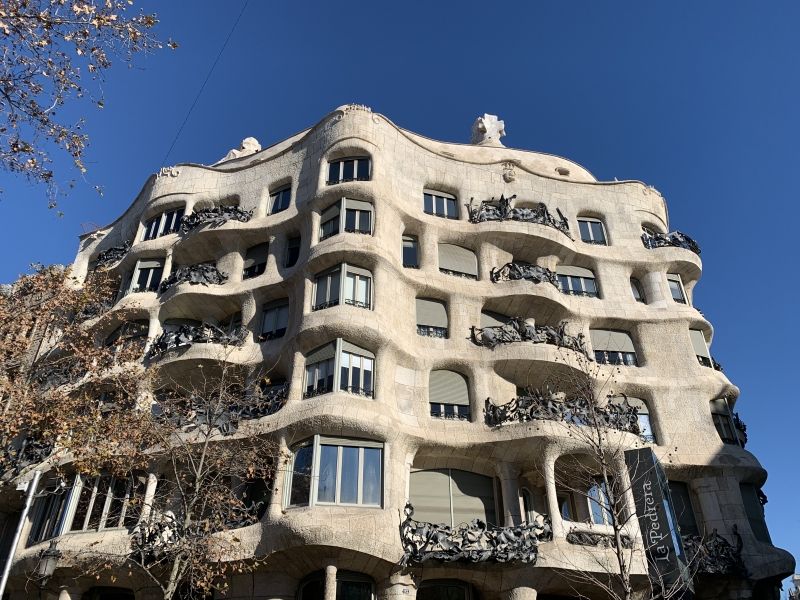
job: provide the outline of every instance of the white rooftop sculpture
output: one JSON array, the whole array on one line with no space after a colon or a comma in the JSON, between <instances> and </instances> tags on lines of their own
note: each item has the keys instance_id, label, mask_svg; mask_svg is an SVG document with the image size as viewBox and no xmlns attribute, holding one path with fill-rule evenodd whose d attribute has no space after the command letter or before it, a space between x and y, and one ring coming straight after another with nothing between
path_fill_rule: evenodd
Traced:
<instances>
[{"instance_id":1,"label":"white rooftop sculpture","mask_svg":"<svg viewBox=\"0 0 800 600\"><path fill-rule=\"evenodd\" d=\"M501 137L505 136L504 121L498 119L496 115L485 114L482 116L477 117L472 126L472 131L471 144L489 146L504 147L500 140Z\"/></svg>"},{"instance_id":2,"label":"white rooftop sculpture","mask_svg":"<svg viewBox=\"0 0 800 600\"><path fill-rule=\"evenodd\" d=\"M257 153L262 149L260 144L256 138L252 137L246 137L241 143L240 148L236 149L232 149L221 159L215 163L215 165L233 159L251 155Z\"/></svg>"}]
</instances>

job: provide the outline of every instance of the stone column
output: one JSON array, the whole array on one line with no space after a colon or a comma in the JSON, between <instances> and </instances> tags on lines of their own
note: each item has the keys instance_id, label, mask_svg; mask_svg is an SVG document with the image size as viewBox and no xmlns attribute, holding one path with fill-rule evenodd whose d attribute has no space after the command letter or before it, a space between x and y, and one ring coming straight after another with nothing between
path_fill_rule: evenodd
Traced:
<instances>
[{"instance_id":1,"label":"stone column","mask_svg":"<svg viewBox=\"0 0 800 600\"><path fill-rule=\"evenodd\" d=\"M149 517L152 510L152 504L154 499L157 486L157 476L153 473L148 473L147 480L140 521L145 522Z\"/></svg>"},{"instance_id":2,"label":"stone column","mask_svg":"<svg viewBox=\"0 0 800 600\"><path fill-rule=\"evenodd\" d=\"M663 273L659 272L648 272L640 280L647 305L666 306L666 299L663 292L665 283L665 277Z\"/></svg>"},{"instance_id":3,"label":"stone column","mask_svg":"<svg viewBox=\"0 0 800 600\"><path fill-rule=\"evenodd\" d=\"M337 567L333 565L329 565L325 568L324 591L324 600L336 600L336 585Z\"/></svg>"},{"instance_id":4,"label":"stone column","mask_svg":"<svg viewBox=\"0 0 800 600\"><path fill-rule=\"evenodd\" d=\"M544 463L543 467L548 509L553 531L554 538L564 538L566 534L563 522L561 516L560 507L558 501L555 476L555 467L556 455L552 453L546 453L544 457Z\"/></svg>"},{"instance_id":5,"label":"stone column","mask_svg":"<svg viewBox=\"0 0 800 600\"><path fill-rule=\"evenodd\" d=\"M537 596L537 590L527 587L516 587L502 593L502 600L536 600Z\"/></svg>"},{"instance_id":6,"label":"stone column","mask_svg":"<svg viewBox=\"0 0 800 600\"><path fill-rule=\"evenodd\" d=\"M173 265L173 248L169 248L166 252L165 260L163 269L162 274L162 281L168 277L171 274Z\"/></svg>"},{"instance_id":7,"label":"stone column","mask_svg":"<svg viewBox=\"0 0 800 600\"><path fill-rule=\"evenodd\" d=\"M385 580L378 585L377 596L378 600L416 600L417 588L411 576L397 573L390 576L389 580Z\"/></svg>"},{"instance_id":8,"label":"stone column","mask_svg":"<svg viewBox=\"0 0 800 600\"><path fill-rule=\"evenodd\" d=\"M79 600L80 596L80 592L77 588L65 586L59 589L58 600Z\"/></svg>"},{"instance_id":9,"label":"stone column","mask_svg":"<svg viewBox=\"0 0 800 600\"><path fill-rule=\"evenodd\" d=\"M503 498L503 525L507 527L516 526L521 524L523 520L520 507L519 488L519 471L514 466L507 462L499 462L496 467L496 473L500 481Z\"/></svg>"}]
</instances>

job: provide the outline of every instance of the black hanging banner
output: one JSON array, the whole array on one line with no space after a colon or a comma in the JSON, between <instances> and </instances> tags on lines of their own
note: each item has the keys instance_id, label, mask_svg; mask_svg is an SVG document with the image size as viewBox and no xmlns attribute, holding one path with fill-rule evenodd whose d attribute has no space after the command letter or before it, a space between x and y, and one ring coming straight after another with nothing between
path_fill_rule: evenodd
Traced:
<instances>
[{"instance_id":1,"label":"black hanging banner","mask_svg":"<svg viewBox=\"0 0 800 600\"><path fill-rule=\"evenodd\" d=\"M625 451L625 459L630 478L637 516L648 561L649 575L656 597L662 597L667 593L672 597L691 598L692 587L681 538L678 529L666 475L650 447ZM679 590L683 590L685 594L680 594Z\"/></svg>"}]
</instances>

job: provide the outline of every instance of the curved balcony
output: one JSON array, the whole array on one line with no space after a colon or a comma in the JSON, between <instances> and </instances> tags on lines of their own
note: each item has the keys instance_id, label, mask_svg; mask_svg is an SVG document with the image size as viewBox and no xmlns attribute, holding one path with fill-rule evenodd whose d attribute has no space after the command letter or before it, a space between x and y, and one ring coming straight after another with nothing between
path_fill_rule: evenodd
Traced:
<instances>
[{"instance_id":1,"label":"curved balcony","mask_svg":"<svg viewBox=\"0 0 800 600\"><path fill-rule=\"evenodd\" d=\"M573 336L566 333L567 321L561 321L557 328L548 325L540 326L529 324L521 317L514 317L502 326L489 326L481 328L471 327L471 339L477 345L492 349L501 344L529 341L535 344L540 343L550 344L562 348L573 350L590 358L586 347L583 333Z\"/></svg>"},{"instance_id":2,"label":"curved balcony","mask_svg":"<svg viewBox=\"0 0 800 600\"><path fill-rule=\"evenodd\" d=\"M225 345L239 345L244 337L244 330L240 328L228 332L217 326L206 323L201 323L196 325L188 324L183 324L165 331L152 342L147 354L148 359L157 358L172 350L190 347L195 344L207 344L211 343Z\"/></svg>"},{"instance_id":3,"label":"curved balcony","mask_svg":"<svg viewBox=\"0 0 800 600\"><path fill-rule=\"evenodd\" d=\"M127 254L131 247L131 242L125 242L124 244L106 249L98 254L96 260L96 267L107 270L119 263Z\"/></svg>"},{"instance_id":4,"label":"curved balcony","mask_svg":"<svg viewBox=\"0 0 800 600\"><path fill-rule=\"evenodd\" d=\"M224 283L228 278L227 274L222 273L215 265L205 264L197 264L179 268L173 273L162 281L159 287L159 292L162 294L172 288L184 283L188 283L191 285L219 285Z\"/></svg>"},{"instance_id":5,"label":"curved balcony","mask_svg":"<svg viewBox=\"0 0 800 600\"><path fill-rule=\"evenodd\" d=\"M490 272L490 280L494 283L505 281L525 280L536 284L547 282L558 288L558 279L557 274L545 267L522 262L509 262L499 268L492 268Z\"/></svg>"},{"instance_id":6,"label":"curved balcony","mask_svg":"<svg viewBox=\"0 0 800 600\"><path fill-rule=\"evenodd\" d=\"M735 540L735 545L720 535L714 529L709 536L703 537L696 535L683 535L682 539L685 551L690 564L695 564L697 573L701 575L724 575L746 577L748 573L741 556L743 544L735 524L733 530L733 536Z\"/></svg>"},{"instance_id":7,"label":"curved balcony","mask_svg":"<svg viewBox=\"0 0 800 600\"><path fill-rule=\"evenodd\" d=\"M702 254L701 253L699 246L691 237L679 231L676 231L665 234L654 232L643 232L641 238L644 246L649 249L665 247L676 247L688 250L698 255Z\"/></svg>"},{"instance_id":8,"label":"curved balcony","mask_svg":"<svg viewBox=\"0 0 800 600\"><path fill-rule=\"evenodd\" d=\"M215 228L219 227L230 221L248 222L253 217L253 210L246 211L237 206L223 205L210 208L200 209L190 214L183 217L180 227L183 234L186 234L198 228L209 225Z\"/></svg>"}]
</instances>

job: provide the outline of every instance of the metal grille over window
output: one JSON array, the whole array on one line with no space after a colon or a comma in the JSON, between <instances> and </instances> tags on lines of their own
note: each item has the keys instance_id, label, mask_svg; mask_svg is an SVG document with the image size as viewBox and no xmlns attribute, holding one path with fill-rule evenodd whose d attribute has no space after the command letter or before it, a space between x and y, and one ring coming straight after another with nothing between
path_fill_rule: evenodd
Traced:
<instances>
[{"instance_id":1,"label":"metal grille over window","mask_svg":"<svg viewBox=\"0 0 800 600\"><path fill-rule=\"evenodd\" d=\"M703 366L713 368L713 365L710 353L707 346L704 334L701 330L690 329L689 331L692 347L698 361Z\"/></svg>"},{"instance_id":2,"label":"metal grille over window","mask_svg":"<svg viewBox=\"0 0 800 600\"><path fill-rule=\"evenodd\" d=\"M264 305L263 310L261 332L259 338L260 341L265 341L281 337L285 334L288 327L288 320L289 306L288 299L280 299Z\"/></svg>"},{"instance_id":3,"label":"metal grille over window","mask_svg":"<svg viewBox=\"0 0 800 600\"><path fill-rule=\"evenodd\" d=\"M269 247L268 243L262 243L248 249L245 255L243 267L243 279L249 279L260 275L264 273L266 268Z\"/></svg>"},{"instance_id":4,"label":"metal grille over window","mask_svg":"<svg viewBox=\"0 0 800 600\"><path fill-rule=\"evenodd\" d=\"M429 382L429 400L431 416L438 418L466 420L470 420L470 404L467 379L461 374L447 370L437 370L430 373Z\"/></svg>"},{"instance_id":5,"label":"metal grille over window","mask_svg":"<svg viewBox=\"0 0 800 600\"><path fill-rule=\"evenodd\" d=\"M404 235L402 238L402 263L404 268L419 268L419 246L417 237L415 236Z\"/></svg>"},{"instance_id":6,"label":"metal grille over window","mask_svg":"<svg viewBox=\"0 0 800 600\"><path fill-rule=\"evenodd\" d=\"M557 272L559 287L562 293L566 294L598 298L599 294L594 274L591 270L584 268L572 266L558 266Z\"/></svg>"},{"instance_id":7,"label":"metal grille over window","mask_svg":"<svg viewBox=\"0 0 800 600\"><path fill-rule=\"evenodd\" d=\"M607 364L633 366L638 366L636 354L632 339L628 333L619 331L596 329L590 329L590 336L596 361L601 364Z\"/></svg>"},{"instance_id":8,"label":"metal grille over window","mask_svg":"<svg viewBox=\"0 0 800 600\"><path fill-rule=\"evenodd\" d=\"M423 209L426 214L434 215L440 217L451 219L459 219L457 200L455 196L437 191L425 190L423 196Z\"/></svg>"},{"instance_id":9,"label":"metal grille over window","mask_svg":"<svg viewBox=\"0 0 800 600\"><path fill-rule=\"evenodd\" d=\"M417 331L418 335L439 338L448 338L448 319L446 305L444 302L428 299L416 298L416 307Z\"/></svg>"},{"instance_id":10,"label":"metal grille over window","mask_svg":"<svg viewBox=\"0 0 800 600\"><path fill-rule=\"evenodd\" d=\"M603 223L599 219L584 217L577 219L582 242L598 245L607 245Z\"/></svg>"},{"instance_id":11,"label":"metal grille over window","mask_svg":"<svg viewBox=\"0 0 800 600\"><path fill-rule=\"evenodd\" d=\"M289 206L291 198L291 186L285 186L270 193L270 214L275 214L286 210Z\"/></svg>"},{"instance_id":12,"label":"metal grille over window","mask_svg":"<svg viewBox=\"0 0 800 600\"><path fill-rule=\"evenodd\" d=\"M687 300L680 275L674 274L667 274L667 278L671 294L674 301L681 304L687 304Z\"/></svg>"},{"instance_id":13,"label":"metal grille over window","mask_svg":"<svg viewBox=\"0 0 800 600\"><path fill-rule=\"evenodd\" d=\"M367 181L371 179L371 162L369 157L352 157L329 162L329 166L327 184L329 185L343 182L354 181Z\"/></svg>"},{"instance_id":14,"label":"metal grille over window","mask_svg":"<svg viewBox=\"0 0 800 600\"><path fill-rule=\"evenodd\" d=\"M477 257L473 251L456 245L440 243L438 247L439 270L443 273L456 276L477 280L478 274Z\"/></svg>"}]
</instances>

